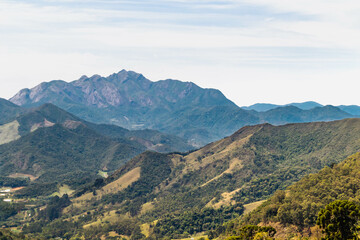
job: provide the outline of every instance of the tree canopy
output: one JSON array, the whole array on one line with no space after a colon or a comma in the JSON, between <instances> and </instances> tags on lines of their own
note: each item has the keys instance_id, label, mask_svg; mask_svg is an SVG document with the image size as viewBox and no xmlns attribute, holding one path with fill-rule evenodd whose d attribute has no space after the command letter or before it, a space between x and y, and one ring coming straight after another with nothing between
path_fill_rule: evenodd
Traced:
<instances>
[{"instance_id":1,"label":"tree canopy","mask_svg":"<svg viewBox=\"0 0 360 240\"><path fill-rule=\"evenodd\" d=\"M357 227L356 225L360 218L360 210L358 205L350 201L344 200L337 200L327 205L324 209L320 210L317 221L317 224L322 228L325 235L325 239L334 240L357 239Z\"/></svg>"}]
</instances>

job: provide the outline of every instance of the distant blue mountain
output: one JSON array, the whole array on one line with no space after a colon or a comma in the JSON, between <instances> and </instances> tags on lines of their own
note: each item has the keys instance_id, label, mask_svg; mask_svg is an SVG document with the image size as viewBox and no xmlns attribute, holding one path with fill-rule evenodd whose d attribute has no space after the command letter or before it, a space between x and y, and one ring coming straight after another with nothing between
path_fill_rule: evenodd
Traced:
<instances>
[{"instance_id":1,"label":"distant blue mountain","mask_svg":"<svg viewBox=\"0 0 360 240\"><path fill-rule=\"evenodd\" d=\"M279 107L294 106L303 110L309 110L317 107L321 107L325 106L316 102L312 101L306 101L308 102L296 103L292 103L283 105L279 105L267 103L258 103L254 104L254 105L241 107L242 109L247 110L254 110L258 112L265 112ZM334 106L345 112L355 116L360 116L360 106L354 105L341 105L339 106Z\"/></svg>"},{"instance_id":2,"label":"distant blue mountain","mask_svg":"<svg viewBox=\"0 0 360 240\"><path fill-rule=\"evenodd\" d=\"M303 110L309 110L316 107L323 107L323 105L313 101L306 101L308 102L298 103L292 103L283 105L279 105L267 103L257 103L253 105L247 107L243 106L245 107L241 107L246 110L254 110L259 112L263 112L267 111L280 107L290 106L294 106Z\"/></svg>"},{"instance_id":3,"label":"distant blue mountain","mask_svg":"<svg viewBox=\"0 0 360 240\"><path fill-rule=\"evenodd\" d=\"M340 105L339 107L338 105L338 108L346 112L356 116L360 116L360 106L354 105L347 105L349 106L344 105Z\"/></svg>"},{"instance_id":4,"label":"distant blue mountain","mask_svg":"<svg viewBox=\"0 0 360 240\"><path fill-rule=\"evenodd\" d=\"M255 104L247 107L245 106L241 107L242 109L247 110L253 110L259 112L263 112L268 111L274 109L278 107L281 107L282 105L271 104L267 103L257 103Z\"/></svg>"},{"instance_id":5,"label":"distant blue mountain","mask_svg":"<svg viewBox=\"0 0 360 240\"><path fill-rule=\"evenodd\" d=\"M312 109L316 107L322 107L324 106L316 102L312 101L306 101L308 102L298 103L292 103L285 105L288 106L294 106L304 110L308 110Z\"/></svg>"}]
</instances>

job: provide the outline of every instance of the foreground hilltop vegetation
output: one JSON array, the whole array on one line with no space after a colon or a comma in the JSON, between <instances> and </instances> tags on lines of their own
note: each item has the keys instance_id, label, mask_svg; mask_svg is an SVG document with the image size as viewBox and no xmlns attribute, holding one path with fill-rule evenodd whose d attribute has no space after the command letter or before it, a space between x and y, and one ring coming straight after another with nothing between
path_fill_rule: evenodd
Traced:
<instances>
[{"instance_id":1,"label":"foreground hilltop vegetation","mask_svg":"<svg viewBox=\"0 0 360 240\"><path fill-rule=\"evenodd\" d=\"M325 167L319 173L311 174L306 176L298 182L288 187L285 191L281 190L277 191L272 197L255 210L240 219L229 224L228 233L236 235L241 226L249 224L269 224L274 226L278 231L278 237L281 237L293 235L306 236L315 238L319 235L319 231L316 226L316 221L320 210L324 208L328 204L336 200L348 200L360 205L360 153L356 153L340 163Z\"/></svg>"}]
</instances>

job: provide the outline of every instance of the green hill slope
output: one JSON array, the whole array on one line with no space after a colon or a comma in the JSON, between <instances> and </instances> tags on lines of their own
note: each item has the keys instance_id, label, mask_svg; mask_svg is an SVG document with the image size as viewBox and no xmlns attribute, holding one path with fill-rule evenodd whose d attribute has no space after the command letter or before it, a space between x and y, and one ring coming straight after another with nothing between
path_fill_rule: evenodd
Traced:
<instances>
[{"instance_id":1,"label":"green hill slope","mask_svg":"<svg viewBox=\"0 0 360 240\"><path fill-rule=\"evenodd\" d=\"M299 234L308 236L315 232L310 229L315 226L318 212L328 204L336 200L350 200L360 204L360 153L356 153L340 163L330 167L326 167L318 173L308 175L296 183L290 186L284 191L279 191L272 197L251 213L241 219L238 223L233 226L233 230L238 229L241 224L249 224L270 223L278 228L279 230L288 228L288 234ZM290 228L294 226L297 228Z\"/></svg>"},{"instance_id":2,"label":"green hill slope","mask_svg":"<svg viewBox=\"0 0 360 240\"><path fill-rule=\"evenodd\" d=\"M16 117L25 112L27 110L11 102L4 99L0 98L0 124L8 123Z\"/></svg>"},{"instance_id":3,"label":"green hill slope","mask_svg":"<svg viewBox=\"0 0 360 240\"><path fill-rule=\"evenodd\" d=\"M346 157L360 150L360 119L349 119L333 122L306 123L277 126L265 124L242 128L231 136L217 142L212 143L196 151L185 154L163 154L146 152L134 158L108 178L103 185L99 186L94 185L81 193L78 198L73 199L74 207L78 207L79 212L91 209L98 211L99 207L108 209L102 213L117 211L122 214L128 213L142 222L149 222L169 216L179 218L186 211L190 212L187 218L195 211L209 207L215 209L237 203L246 204L265 199L273 194L276 190L284 189L307 174L317 172L325 166L340 162ZM149 231L160 232L155 229L161 228L161 221ZM180 231L175 234L185 234Z\"/></svg>"},{"instance_id":4,"label":"green hill slope","mask_svg":"<svg viewBox=\"0 0 360 240\"><path fill-rule=\"evenodd\" d=\"M126 140L120 141L104 137L98 134L84 125L80 124L67 128L58 124L45 128L40 128L33 132L28 134L17 140L0 146L0 174L3 176L15 176L21 174L27 174L32 175L35 179L32 185L21 191L35 196L47 194L57 188L57 184L67 184L75 187L95 178L99 170L114 170L118 168L132 157L144 151L145 148ZM37 186L41 186L35 184L42 184L44 188L39 191L34 190Z\"/></svg>"},{"instance_id":5,"label":"green hill slope","mask_svg":"<svg viewBox=\"0 0 360 240\"><path fill-rule=\"evenodd\" d=\"M52 104L45 104L41 106L30 110L18 116L13 116L10 123L0 125L0 144L10 142L39 128L52 126L55 124L61 124L67 127L75 126L81 123L92 129L100 134L108 137L120 139L124 141L132 142L132 144L138 144L140 148L144 147L147 149L163 152L183 151L187 151L194 148L191 145L187 144L185 140L178 137L166 134L153 130L136 130L130 131L119 126L103 124L96 124L85 121Z\"/></svg>"}]
</instances>

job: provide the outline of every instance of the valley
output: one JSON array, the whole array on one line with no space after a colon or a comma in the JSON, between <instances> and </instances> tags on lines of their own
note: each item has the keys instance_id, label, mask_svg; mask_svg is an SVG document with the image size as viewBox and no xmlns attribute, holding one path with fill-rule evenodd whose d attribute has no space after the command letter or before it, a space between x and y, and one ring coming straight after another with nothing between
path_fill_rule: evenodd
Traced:
<instances>
[{"instance_id":1,"label":"valley","mask_svg":"<svg viewBox=\"0 0 360 240\"><path fill-rule=\"evenodd\" d=\"M360 204L357 194L356 172L360 149L360 119L339 107L320 105L314 102L295 103L282 106L261 104L251 106L247 109L238 107L217 90L201 88L192 83L173 80L153 82L134 72L124 70L105 78L97 75L89 78L84 76L73 82L54 81L21 91L9 101L0 98L1 121L0 130L0 164L1 210L0 223L5 230L0 232L16 239L53 239L59 237L66 239L224 239L237 237L252 233L278 239L309 237L313 240L322 235L320 228L316 225L317 213L328 204L336 200L349 200ZM353 114L357 107L351 107Z\"/></svg>"},{"instance_id":2,"label":"valley","mask_svg":"<svg viewBox=\"0 0 360 240\"><path fill-rule=\"evenodd\" d=\"M105 228L124 236L129 229L120 231L117 226L129 221L133 224L132 235L139 228L142 235L146 226L147 237L161 238L166 237L179 238L210 231L215 231L229 220L239 218L244 213L246 217L259 211L269 200L264 203L264 200L289 186L308 174L317 172L322 168L339 162L347 156L360 151L360 119L349 119L334 122L292 124L281 126L265 124L242 128L234 134L220 141L212 143L198 150L186 154L145 152L137 156L103 180L99 179L73 192L66 184L59 189L58 196L71 196L71 203L64 207L62 216L57 222L77 222L84 230L71 228L74 234L100 236ZM207 218L209 222L200 221L190 229L178 226L176 231L165 229L185 222L195 218L202 219ZM52 229L53 223L40 221L41 226ZM246 222L257 224L253 219ZM199 215L200 208L204 215ZM33 228L34 222L28 225ZM89 225L94 232L90 233ZM342 143L337 146L340 138ZM25 196L17 193L19 197Z\"/></svg>"}]
</instances>

